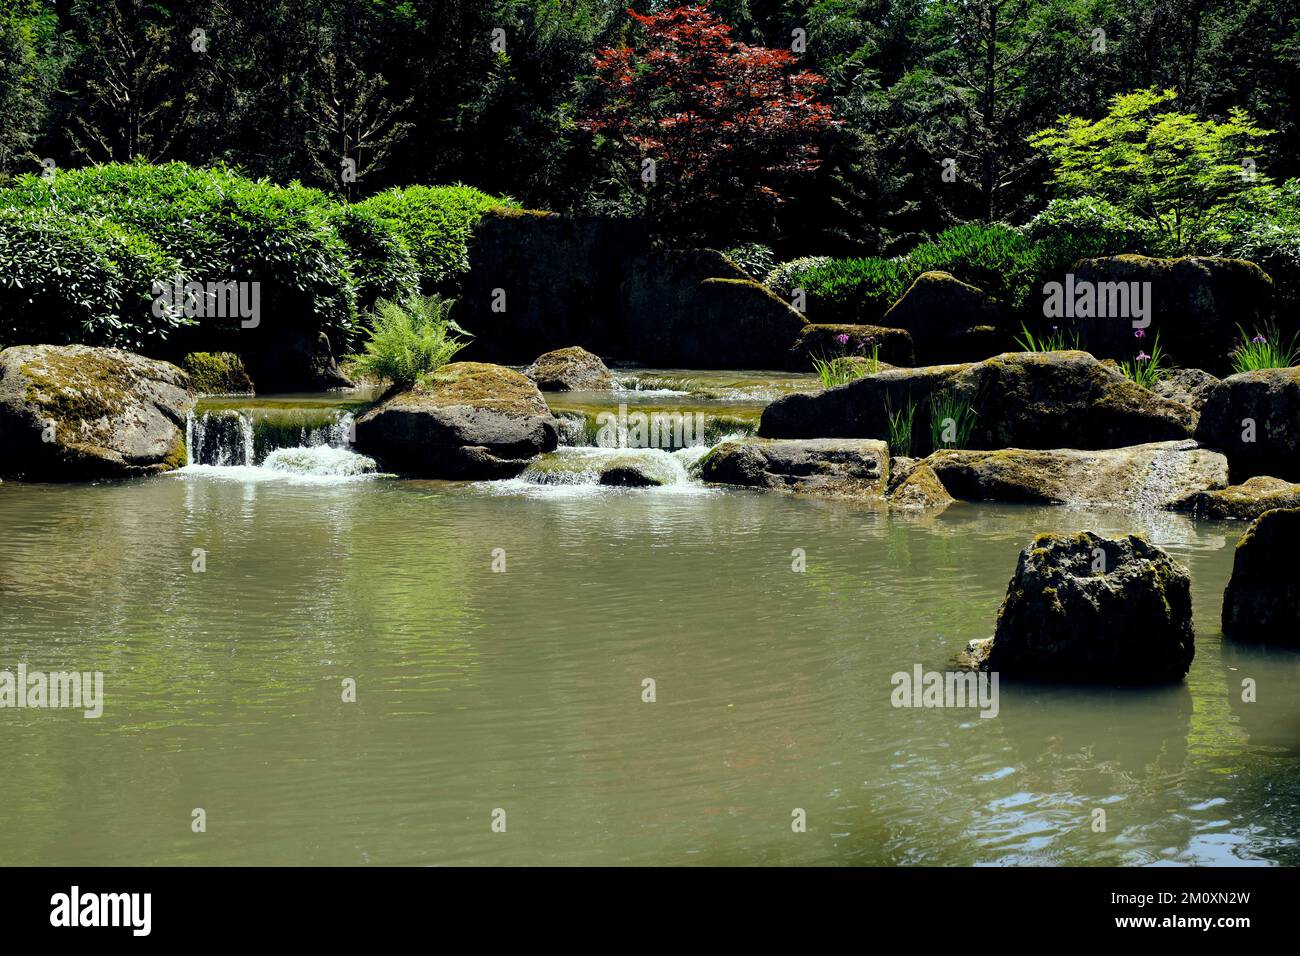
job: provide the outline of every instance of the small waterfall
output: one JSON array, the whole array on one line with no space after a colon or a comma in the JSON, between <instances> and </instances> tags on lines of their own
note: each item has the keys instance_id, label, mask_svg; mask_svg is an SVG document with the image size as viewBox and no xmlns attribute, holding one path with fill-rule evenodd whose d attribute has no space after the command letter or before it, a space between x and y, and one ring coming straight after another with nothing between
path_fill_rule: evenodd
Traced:
<instances>
[{"instance_id":1,"label":"small waterfall","mask_svg":"<svg viewBox=\"0 0 1300 956\"><path fill-rule=\"evenodd\" d=\"M353 452L350 447L354 436L354 415L350 412L332 407L270 408L250 406L239 408L219 408L194 411L187 417L186 444L190 465L209 468L254 468L284 474L344 477L374 472L376 466L373 460Z\"/></svg>"},{"instance_id":2,"label":"small waterfall","mask_svg":"<svg viewBox=\"0 0 1300 956\"><path fill-rule=\"evenodd\" d=\"M690 447L706 451L728 437L753 435L757 430L757 418L692 410L682 411L658 408L640 409L623 405L616 411L595 411L562 410L555 413L559 428L559 443L561 447L618 449L660 449L671 453Z\"/></svg>"}]
</instances>

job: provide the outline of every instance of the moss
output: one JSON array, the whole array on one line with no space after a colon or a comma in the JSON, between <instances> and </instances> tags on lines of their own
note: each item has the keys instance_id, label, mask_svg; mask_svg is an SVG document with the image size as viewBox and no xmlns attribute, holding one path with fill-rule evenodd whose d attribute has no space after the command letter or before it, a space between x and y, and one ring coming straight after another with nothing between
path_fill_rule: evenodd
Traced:
<instances>
[{"instance_id":1,"label":"moss","mask_svg":"<svg viewBox=\"0 0 1300 956\"><path fill-rule=\"evenodd\" d=\"M536 219L541 220L559 218L559 214L550 211L531 209L515 208L503 206L499 207L492 207L489 211L492 216L507 219Z\"/></svg>"},{"instance_id":2,"label":"moss","mask_svg":"<svg viewBox=\"0 0 1300 956\"><path fill-rule=\"evenodd\" d=\"M549 414L549 410L533 382L519 372L497 365L473 362L459 362L446 365L404 394L443 405L479 405L522 414Z\"/></svg>"},{"instance_id":3,"label":"moss","mask_svg":"<svg viewBox=\"0 0 1300 956\"><path fill-rule=\"evenodd\" d=\"M189 463L185 435L183 431L178 434L172 449L160 463L162 471L172 471L183 467Z\"/></svg>"},{"instance_id":4,"label":"moss","mask_svg":"<svg viewBox=\"0 0 1300 956\"><path fill-rule=\"evenodd\" d=\"M253 394L253 385L239 355L227 352L212 353L206 352L194 352L186 355L183 360L183 367L190 377L190 384L194 391L203 394Z\"/></svg>"},{"instance_id":5,"label":"moss","mask_svg":"<svg viewBox=\"0 0 1300 956\"><path fill-rule=\"evenodd\" d=\"M76 357L53 353L23 364L20 371L27 381L25 396L28 401L42 408L43 413L59 422L93 427L99 421L110 417L130 399L137 377L125 362L88 352Z\"/></svg>"}]
</instances>

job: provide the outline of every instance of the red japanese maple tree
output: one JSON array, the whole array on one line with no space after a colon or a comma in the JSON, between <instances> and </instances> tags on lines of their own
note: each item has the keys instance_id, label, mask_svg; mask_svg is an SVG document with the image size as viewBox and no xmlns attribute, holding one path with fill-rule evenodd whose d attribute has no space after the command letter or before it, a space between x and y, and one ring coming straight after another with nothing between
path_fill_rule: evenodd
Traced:
<instances>
[{"instance_id":1,"label":"red japanese maple tree","mask_svg":"<svg viewBox=\"0 0 1300 956\"><path fill-rule=\"evenodd\" d=\"M791 178L819 166L818 138L835 124L829 105L815 98L825 79L815 73L798 70L793 52L752 46L733 40L731 27L702 4L679 6L645 15L629 10L645 38L640 50L627 46L600 50L593 64L606 95L583 125L619 144L638 167L628 172L642 180L646 158L654 161L654 182L645 186L646 213L673 237L686 238L717 234L720 221L749 222L760 209L782 201L782 191Z\"/></svg>"}]
</instances>

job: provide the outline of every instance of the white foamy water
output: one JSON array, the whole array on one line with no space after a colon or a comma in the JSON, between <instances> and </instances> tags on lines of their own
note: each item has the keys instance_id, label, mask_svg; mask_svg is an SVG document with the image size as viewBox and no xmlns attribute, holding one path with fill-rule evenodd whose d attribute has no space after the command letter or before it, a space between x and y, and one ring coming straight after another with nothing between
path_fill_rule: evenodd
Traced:
<instances>
[{"instance_id":1,"label":"white foamy water","mask_svg":"<svg viewBox=\"0 0 1300 956\"><path fill-rule=\"evenodd\" d=\"M174 473L179 475L213 477L235 481L252 482L284 480L319 483L345 482L380 477L375 460L346 449L324 445L320 446L278 449L270 453L260 466L188 465Z\"/></svg>"}]
</instances>

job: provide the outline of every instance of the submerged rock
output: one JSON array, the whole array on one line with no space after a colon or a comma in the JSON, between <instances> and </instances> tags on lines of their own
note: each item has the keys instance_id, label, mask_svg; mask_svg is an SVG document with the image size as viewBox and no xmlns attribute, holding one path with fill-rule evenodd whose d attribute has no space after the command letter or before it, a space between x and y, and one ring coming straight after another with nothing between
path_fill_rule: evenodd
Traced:
<instances>
[{"instance_id":1,"label":"submerged rock","mask_svg":"<svg viewBox=\"0 0 1300 956\"><path fill-rule=\"evenodd\" d=\"M758 434L772 438L848 437L885 439L890 435L889 414L915 408L912 436L929 436L932 413L945 399L959 408L974 410L974 424L966 445L973 448L1110 448L1190 437L1195 415L1188 407L1158 397L1083 351L1063 351L1046 353L1007 353L976 363L887 370L823 392L787 395L770 404L763 413Z\"/></svg>"},{"instance_id":2,"label":"submerged rock","mask_svg":"<svg viewBox=\"0 0 1300 956\"><path fill-rule=\"evenodd\" d=\"M704 458L701 465L701 477L705 482L794 491L807 494L830 496L878 496L883 493L889 470L889 452L886 442L874 440L837 440L827 439L776 441L757 439L723 442Z\"/></svg>"},{"instance_id":3,"label":"submerged rock","mask_svg":"<svg viewBox=\"0 0 1300 956\"><path fill-rule=\"evenodd\" d=\"M1073 268L1075 299L1091 290L1094 303L1091 316L1071 319L1092 353L1103 358L1132 359L1142 342L1135 341L1133 320L1142 321L1131 294L1136 290L1149 320L1143 342L1150 344L1158 332L1162 348L1179 364L1221 373L1227 371L1239 324L1248 330L1259 328L1272 314L1274 292L1273 281L1256 264L1240 260L1204 257L1158 259L1134 254L1084 260Z\"/></svg>"},{"instance_id":4,"label":"submerged rock","mask_svg":"<svg viewBox=\"0 0 1300 956\"><path fill-rule=\"evenodd\" d=\"M1069 449L1037 450L1010 448L993 451L940 450L925 459L951 494L960 499L1109 506L1137 509L1163 508L1192 493L1226 487L1229 469L1225 456L1199 447L1193 440L1145 444L1109 450L1083 450Z\"/></svg>"},{"instance_id":5,"label":"submerged rock","mask_svg":"<svg viewBox=\"0 0 1300 956\"><path fill-rule=\"evenodd\" d=\"M788 368L795 371L808 371L812 369L814 359L829 360L837 356L848 356L855 359L867 360L874 353L881 364L896 366L910 366L916 363L912 335L904 330L871 325L839 324L810 324L803 327L791 351Z\"/></svg>"},{"instance_id":6,"label":"submerged rock","mask_svg":"<svg viewBox=\"0 0 1300 956\"><path fill-rule=\"evenodd\" d=\"M524 373L535 382L541 391L564 391L601 390L610 388L612 383L611 373L603 361L596 355L580 347L573 346L548 352L538 357Z\"/></svg>"},{"instance_id":7,"label":"submerged rock","mask_svg":"<svg viewBox=\"0 0 1300 956\"><path fill-rule=\"evenodd\" d=\"M1234 481L1261 474L1300 482L1300 367L1279 369L1264 369L1232 375L1211 387L1201 412L1195 436L1202 444L1219 449L1228 456Z\"/></svg>"},{"instance_id":8,"label":"submerged rock","mask_svg":"<svg viewBox=\"0 0 1300 956\"><path fill-rule=\"evenodd\" d=\"M476 479L508 478L519 474L534 456L558 447L558 425L534 383L518 372L491 364L462 362L445 365L425 382L389 398L357 419L355 429L357 450L376 458L386 468L421 477Z\"/></svg>"},{"instance_id":9,"label":"submerged rock","mask_svg":"<svg viewBox=\"0 0 1300 956\"><path fill-rule=\"evenodd\" d=\"M642 456L619 456L608 461L601 469L598 483L605 486L642 488L647 487L659 487L675 483L679 472L671 466L671 459L650 458Z\"/></svg>"},{"instance_id":10,"label":"submerged rock","mask_svg":"<svg viewBox=\"0 0 1300 956\"><path fill-rule=\"evenodd\" d=\"M1010 343L1003 329L1005 323L1001 306L982 290L940 270L921 273L903 296L891 307L882 320L883 325L907 330L915 343L917 361L926 364L977 361L998 353Z\"/></svg>"},{"instance_id":11,"label":"submerged rock","mask_svg":"<svg viewBox=\"0 0 1300 956\"><path fill-rule=\"evenodd\" d=\"M1268 510L1256 520L1237 543L1232 574L1224 594L1221 629L1226 637L1244 641L1300 646L1300 581L1291 560L1291 552L1300 538L1300 508Z\"/></svg>"},{"instance_id":12,"label":"submerged rock","mask_svg":"<svg viewBox=\"0 0 1300 956\"><path fill-rule=\"evenodd\" d=\"M1195 654L1189 573L1161 550L1136 535L1111 540L1087 531L1073 535L1041 534L1022 551L991 641L975 643L969 650L972 661L1005 677L1050 681L1120 684L1147 684L1180 681L1187 672Z\"/></svg>"},{"instance_id":13,"label":"submerged rock","mask_svg":"<svg viewBox=\"0 0 1300 956\"><path fill-rule=\"evenodd\" d=\"M1255 476L1240 484L1214 490L1196 491L1169 504L1171 510L1188 511L1195 518L1215 520L1254 520L1267 511L1279 508L1300 508L1300 485L1267 476Z\"/></svg>"},{"instance_id":14,"label":"submerged rock","mask_svg":"<svg viewBox=\"0 0 1300 956\"><path fill-rule=\"evenodd\" d=\"M173 365L116 349L76 345L58 346L38 345L8 347L0 355L0 472L7 476L40 480L69 481L157 474L185 465L185 419L194 401L185 372Z\"/></svg>"}]
</instances>

